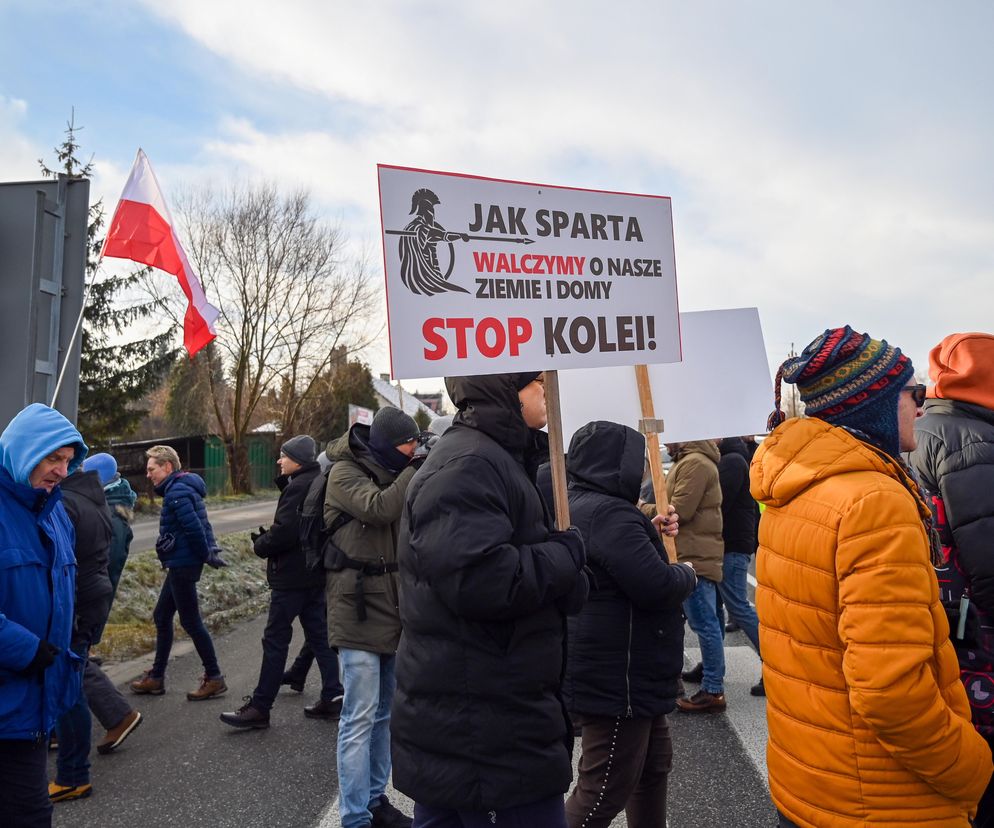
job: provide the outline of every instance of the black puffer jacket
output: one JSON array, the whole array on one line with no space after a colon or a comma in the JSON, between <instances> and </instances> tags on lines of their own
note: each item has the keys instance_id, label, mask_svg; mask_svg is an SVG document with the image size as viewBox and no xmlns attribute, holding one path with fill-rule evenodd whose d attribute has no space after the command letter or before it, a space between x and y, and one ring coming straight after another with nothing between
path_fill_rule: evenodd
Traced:
<instances>
[{"instance_id":1,"label":"black puffer jacket","mask_svg":"<svg viewBox=\"0 0 994 828\"><path fill-rule=\"evenodd\" d=\"M945 399L931 399L925 402L925 416L915 422L917 448L910 456L912 466L917 470L926 489L942 498L946 516L964 573L970 585L971 599L989 616L994 617L994 411L978 405Z\"/></svg>"},{"instance_id":2,"label":"black puffer jacket","mask_svg":"<svg viewBox=\"0 0 994 828\"><path fill-rule=\"evenodd\" d=\"M408 489L399 545L402 635L396 663L397 690L392 715L393 781L398 790L429 806L480 811L517 806L566 792L572 778L570 750L572 734L560 695L565 625L562 603L585 592L582 548L574 550L551 535L543 502L526 468L532 466L533 436L521 417L517 391L519 374L446 379L447 388L460 413L432 451Z\"/></svg>"},{"instance_id":3,"label":"black puffer jacket","mask_svg":"<svg viewBox=\"0 0 994 828\"><path fill-rule=\"evenodd\" d=\"M582 427L572 438L569 453L571 519L584 536L588 565L592 572L590 595L580 614L569 619L568 665L563 690L570 712L602 716L653 717L674 710L678 679L683 663L684 620L681 605L694 589L696 578L688 566L669 563L657 530L636 506L644 463L645 438L633 429L611 422L593 422Z\"/></svg>"},{"instance_id":4,"label":"black puffer jacket","mask_svg":"<svg viewBox=\"0 0 994 828\"><path fill-rule=\"evenodd\" d=\"M75 528L75 551L77 563L75 623L73 637L74 643L85 640L92 644L98 643L96 639L109 613L113 591L108 573L109 555L113 534L110 512L98 473L77 471L61 483L64 504L70 519Z\"/></svg>"},{"instance_id":5,"label":"black puffer jacket","mask_svg":"<svg viewBox=\"0 0 994 828\"><path fill-rule=\"evenodd\" d=\"M758 505L750 493L749 468L749 453L744 441L738 437L723 438L719 445L720 459L718 465L719 477L722 494L722 530L725 552L735 552L752 555L757 549Z\"/></svg>"},{"instance_id":6,"label":"black puffer jacket","mask_svg":"<svg viewBox=\"0 0 994 828\"><path fill-rule=\"evenodd\" d=\"M298 471L289 476L280 476L276 482L281 491L272 526L254 542L254 551L258 556L267 560L267 578L270 588L276 590L293 590L308 589L322 586L325 580L323 571L309 572L300 546L299 535L299 509L313 481L319 474L319 465L315 462L303 464Z\"/></svg>"}]
</instances>

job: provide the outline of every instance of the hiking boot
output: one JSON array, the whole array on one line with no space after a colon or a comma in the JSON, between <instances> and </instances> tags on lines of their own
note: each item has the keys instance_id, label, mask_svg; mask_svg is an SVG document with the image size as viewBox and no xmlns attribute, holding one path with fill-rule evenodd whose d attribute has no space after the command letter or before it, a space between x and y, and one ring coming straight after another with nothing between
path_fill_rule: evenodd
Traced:
<instances>
[{"instance_id":1,"label":"hiking boot","mask_svg":"<svg viewBox=\"0 0 994 828\"><path fill-rule=\"evenodd\" d=\"M371 808L372 817L371 828L411 828L413 820L405 815L389 802L386 795L381 795L379 805Z\"/></svg>"},{"instance_id":2,"label":"hiking boot","mask_svg":"<svg viewBox=\"0 0 994 828\"><path fill-rule=\"evenodd\" d=\"M758 697L765 697L766 695L763 676L761 676L757 684L750 688L750 695Z\"/></svg>"},{"instance_id":3,"label":"hiking boot","mask_svg":"<svg viewBox=\"0 0 994 828\"><path fill-rule=\"evenodd\" d=\"M281 682L281 686L288 686L296 692L303 693L305 680L304 679L288 671L283 674Z\"/></svg>"},{"instance_id":4,"label":"hiking boot","mask_svg":"<svg viewBox=\"0 0 994 828\"><path fill-rule=\"evenodd\" d=\"M335 720L340 718L343 702L343 696L337 696L333 699L329 700L322 699L312 706L307 706L303 709L306 717Z\"/></svg>"},{"instance_id":5,"label":"hiking boot","mask_svg":"<svg viewBox=\"0 0 994 828\"><path fill-rule=\"evenodd\" d=\"M718 712L726 710L726 702L724 693L715 694L709 693L701 689L691 697L678 699L676 703L678 708L682 711L690 713L705 712Z\"/></svg>"},{"instance_id":6,"label":"hiking boot","mask_svg":"<svg viewBox=\"0 0 994 828\"><path fill-rule=\"evenodd\" d=\"M251 704L251 697L244 697L246 703L235 712L222 712L219 717L222 722L232 727L244 729L262 729L270 727L270 717L269 713L261 710Z\"/></svg>"},{"instance_id":7,"label":"hiking boot","mask_svg":"<svg viewBox=\"0 0 994 828\"><path fill-rule=\"evenodd\" d=\"M146 671L141 678L131 682L129 686L133 693L141 695L163 695L165 691L164 682L164 678L151 676L151 671Z\"/></svg>"},{"instance_id":8,"label":"hiking boot","mask_svg":"<svg viewBox=\"0 0 994 828\"><path fill-rule=\"evenodd\" d=\"M703 681L703 666L702 662L698 662L698 664L690 670L681 673L681 677L684 682L699 684Z\"/></svg>"},{"instance_id":9,"label":"hiking boot","mask_svg":"<svg viewBox=\"0 0 994 828\"><path fill-rule=\"evenodd\" d=\"M136 710L132 710L117 725L106 732L104 739L97 744L97 752L102 755L109 754L122 744L127 737L140 725L143 719L142 714Z\"/></svg>"},{"instance_id":10,"label":"hiking boot","mask_svg":"<svg viewBox=\"0 0 994 828\"><path fill-rule=\"evenodd\" d=\"M48 793L50 800L53 803L88 798L92 793L92 785L88 783L77 785L61 785L56 782L50 782L48 786Z\"/></svg>"},{"instance_id":11,"label":"hiking boot","mask_svg":"<svg viewBox=\"0 0 994 828\"><path fill-rule=\"evenodd\" d=\"M187 693L187 699L191 701L196 701L205 700L222 695L228 689L225 683L223 675L215 678L210 678L205 675L203 675L198 689Z\"/></svg>"}]
</instances>

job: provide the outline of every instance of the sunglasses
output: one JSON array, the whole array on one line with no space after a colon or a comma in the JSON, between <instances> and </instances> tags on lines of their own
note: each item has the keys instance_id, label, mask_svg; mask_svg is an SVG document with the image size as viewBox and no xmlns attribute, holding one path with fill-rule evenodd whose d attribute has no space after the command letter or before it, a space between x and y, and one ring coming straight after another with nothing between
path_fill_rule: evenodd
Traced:
<instances>
[{"instance_id":1,"label":"sunglasses","mask_svg":"<svg viewBox=\"0 0 994 828\"><path fill-rule=\"evenodd\" d=\"M915 385L908 385L902 388L902 392L906 392L911 394L913 400L918 408L920 408L924 406L926 399L926 386L923 384L917 384Z\"/></svg>"}]
</instances>

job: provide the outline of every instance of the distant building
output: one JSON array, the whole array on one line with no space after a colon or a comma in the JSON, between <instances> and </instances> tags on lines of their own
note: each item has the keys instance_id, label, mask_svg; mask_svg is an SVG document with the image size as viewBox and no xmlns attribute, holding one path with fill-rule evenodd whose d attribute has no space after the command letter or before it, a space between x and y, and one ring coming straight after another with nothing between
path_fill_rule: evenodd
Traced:
<instances>
[{"instance_id":1,"label":"distant building","mask_svg":"<svg viewBox=\"0 0 994 828\"><path fill-rule=\"evenodd\" d=\"M372 378L372 384L379 406L390 406L401 409L413 418L418 411L422 411L431 420L435 419L440 415L413 394L406 391L403 392L403 405L400 404L400 393L397 387L389 381L389 375L381 374L379 378Z\"/></svg>"}]
</instances>

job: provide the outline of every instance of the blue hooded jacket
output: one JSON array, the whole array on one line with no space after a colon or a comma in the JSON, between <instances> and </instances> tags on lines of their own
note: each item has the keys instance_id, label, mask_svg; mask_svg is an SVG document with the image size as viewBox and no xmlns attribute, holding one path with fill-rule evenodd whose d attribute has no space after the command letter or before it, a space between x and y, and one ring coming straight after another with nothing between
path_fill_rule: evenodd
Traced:
<instances>
[{"instance_id":1,"label":"blue hooded jacket","mask_svg":"<svg viewBox=\"0 0 994 828\"><path fill-rule=\"evenodd\" d=\"M163 568L189 567L201 565L207 560L210 550L217 546L204 501L207 491L205 483L199 475L183 471L176 471L171 474L159 485L155 487L155 492L163 498L157 551ZM162 544L163 538L172 538L171 543Z\"/></svg>"},{"instance_id":2,"label":"blue hooded jacket","mask_svg":"<svg viewBox=\"0 0 994 828\"><path fill-rule=\"evenodd\" d=\"M74 531L56 487L51 494L29 486L29 475L44 458L61 447L72 446L76 451L68 466L71 474L82 462L88 450L79 433L61 413L41 404L32 404L18 413L0 436L0 740L44 738L54 727L56 720L75 703L81 691L81 660L69 650L73 622L76 564L74 553ZM30 664L43 638L60 650L53 663L44 673L44 682L18 673Z\"/></svg>"}]
</instances>

